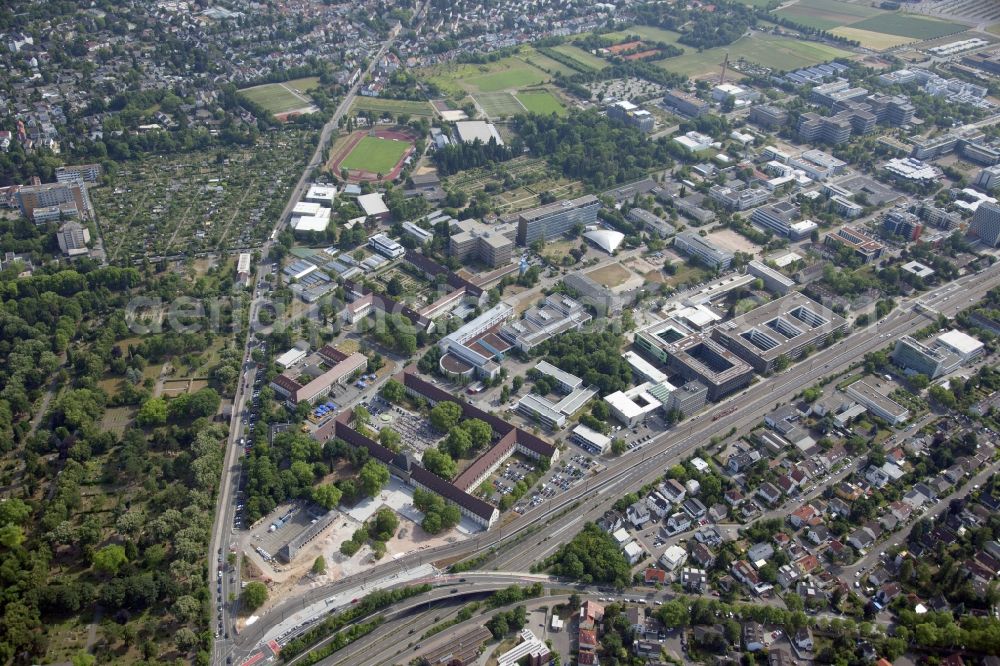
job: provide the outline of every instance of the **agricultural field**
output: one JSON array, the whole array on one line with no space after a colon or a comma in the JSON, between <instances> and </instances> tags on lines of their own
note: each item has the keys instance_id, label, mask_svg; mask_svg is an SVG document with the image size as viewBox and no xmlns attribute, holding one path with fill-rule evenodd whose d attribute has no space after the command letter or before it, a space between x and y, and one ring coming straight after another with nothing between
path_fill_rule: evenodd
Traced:
<instances>
[{"instance_id":1,"label":"agricultural field","mask_svg":"<svg viewBox=\"0 0 1000 666\"><path fill-rule=\"evenodd\" d=\"M420 101L398 100L358 96L351 108L350 113L354 114L362 110L392 115L407 114L416 118L423 117L432 118L436 116L430 102Z\"/></svg>"},{"instance_id":2,"label":"agricultural field","mask_svg":"<svg viewBox=\"0 0 1000 666\"><path fill-rule=\"evenodd\" d=\"M260 85L240 90L239 94L273 114L280 114L307 108L312 106L312 100L307 96L308 91L318 88L320 84L318 77L306 77L285 82Z\"/></svg>"},{"instance_id":3,"label":"agricultural field","mask_svg":"<svg viewBox=\"0 0 1000 666\"><path fill-rule=\"evenodd\" d=\"M552 50L561 54L572 60L578 64L583 71L598 71L603 69L610 65L605 60L571 44L562 44L552 48Z\"/></svg>"},{"instance_id":4,"label":"agricultural field","mask_svg":"<svg viewBox=\"0 0 1000 666\"><path fill-rule=\"evenodd\" d=\"M776 15L816 29L827 30L847 25L879 15L882 11L873 7L847 3L836 0L802 0L775 12Z\"/></svg>"},{"instance_id":5,"label":"agricultural field","mask_svg":"<svg viewBox=\"0 0 1000 666\"><path fill-rule=\"evenodd\" d=\"M474 95L474 99L488 118L495 119L512 116L525 111L525 108L512 93L503 91L498 92L485 92Z\"/></svg>"},{"instance_id":6,"label":"agricultural field","mask_svg":"<svg viewBox=\"0 0 1000 666\"><path fill-rule=\"evenodd\" d=\"M530 53L525 53L521 56L525 62L546 72L552 75L560 74L568 76L578 73L574 69L547 56L532 49Z\"/></svg>"},{"instance_id":7,"label":"agricultural field","mask_svg":"<svg viewBox=\"0 0 1000 666\"><path fill-rule=\"evenodd\" d=\"M787 71L853 55L849 52L832 46L761 33L754 33L750 36L741 38L729 46L708 49L701 52L689 51L680 56L662 60L654 63L668 71L693 77L717 72L727 52L731 61L742 59L781 71Z\"/></svg>"},{"instance_id":8,"label":"agricultural field","mask_svg":"<svg viewBox=\"0 0 1000 666\"><path fill-rule=\"evenodd\" d=\"M387 174L393 169L409 148L411 144L404 141L398 141L368 136L364 136L341 164L341 168Z\"/></svg>"},{"instance_id":9,"label":"agricultural field","mask_svg":"<svg viewBox=\"0 0 1000 666\"><path fill-rule=\"evenodd\" d=\"M566 109L556 96L548 90L528 90L517 93L516 98L530 112L546 115L553 113L561 116L566 114Z\"/></svg>"},{"instance_id":10,"label":"agricultural field","mask_svg":"<svg viewBox=\"0 0 1000 666\"><path fill-rule=\"evenodd\" d=\"M109 262L129 262L143 258L187 254L252 245L266 237L285 204L288 194L315 145L316 132L288 128L277 132L261 134L254 147L229 147L220 161L216 148L175 155L151 155L122 165L117 172L110 174L110 185L90 189L90 195L96 210Z\"/></svg>"},{"instance_id":11,"label":"agricultural field","mask_svg":"<svg viewBox=\"0 0 1000 666\"><path fill-rule=\"evenodd\" d=\"M881 51L920 41L912 38L859 29L851 26L842 26L829 31L833 34L858 41L863 47L878 51Z\"/></svg>"},{"instance_id":12,"label":"agricultural field","mask_svg":"<svg viewBox=\"0 0 1000 666\"><path fill-rule=\"evenodd\" d=\"M965 31L969 28L964 25L932 18L902 13L885 13L851 25L852 28L922 40L935 39Z\"/></svg>"}]
</instances>

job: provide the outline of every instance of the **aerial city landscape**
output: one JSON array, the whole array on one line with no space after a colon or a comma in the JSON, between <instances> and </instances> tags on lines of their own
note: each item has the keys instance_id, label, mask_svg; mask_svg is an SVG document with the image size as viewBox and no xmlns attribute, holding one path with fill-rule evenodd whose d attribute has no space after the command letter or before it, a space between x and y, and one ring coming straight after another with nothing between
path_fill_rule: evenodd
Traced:
<instances>
[{"instance_id":1,"label":"aerial city landscape","mask_svg":"<svg viewBox=\"0 0 1000 666\"><path fill-rule=\"evenodd\" d=\"M1000 0L44 0L4 0L0 19L0 664L535 666L555 665L1000 666Z\"/></svg>"}]
</instances>

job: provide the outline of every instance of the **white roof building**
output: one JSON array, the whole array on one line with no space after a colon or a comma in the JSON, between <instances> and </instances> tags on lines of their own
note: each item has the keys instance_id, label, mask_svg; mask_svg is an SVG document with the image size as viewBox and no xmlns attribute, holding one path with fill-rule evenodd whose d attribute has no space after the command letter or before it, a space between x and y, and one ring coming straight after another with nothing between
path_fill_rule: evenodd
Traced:
<instances>
[{"instance_id":1,"label":"white roof building","mask_svg":"<svg viewBox=\"0 0 1000 666\"><path fill-rule=\"evenodd\" d=\"M673 545L666 549L659 559L660 564L669 571L674 571L686 561L687 555L686 551L681 547L677 545Z\"/></svg>"},{"instance_id":2,"label":"white roof building","mask_svg":"<svg viewBox=\"0 0 1000 666\"><path fill-rule=\"evenodd\" d=\"M647 382L625 392L617 391L604 397L615 417L624 424L631 427L637 424L650 413L661 407L661 402L649 393L651 383Z\"/></svg>"},{"instance_id":3,"label":"white roof building","mask_svg":"<svg viewBox=\"0 0 1000 666\"><path fill-rule=\"evenodd\" d=\"M953 329L939 335L936 342L954 353L962 357L964 362L977 356L984 352L984 344L975 338L957 330Z\"/></svg>"},{"instance_id":4,"label":"white roof building","mask_svg":"<svg viewBox=\"0 0 1000 666\"><path fill-rule=\"evenodd\" d=\"M613 254L616 249L620 246L625 237L623 233L616 231L604 229L599 229L588 231L583 234L585 238L609 254Z\"/></svg>"},{"instance_id":5,"label":"white roof building","mask_svg":"<svg viewBox=\"0 0 1000 666\"><path fill-rule=\"evenodd\" d=\"M472 120L470 121L460 121L455 124L457 138L462 142L466 143L470 143L478 139L484 143L488 143L491 138L495 140L498 146L504 144L494 124L483 121Z\"/></svg>"},{"instance_id":6,"label":"white roof building","mask_svg":"<svg viewBox=\"0 0 1000 666\"><path fill-rule=\"evenodd\" d=\"M366 216L375 216L387 214L389 211L380 193L372 193L359 196L357 202L364 212Z\"/></svg>"},{"instance_id":7,"label":"white roof building","mask_svg":"<svg viewBox=\"0 0 1000 666\"><path fill-rule=\"evenodd\" d=\"M304 201L300 201L295 204L291 214L293 219L299 216L316 216L323 207L320 203Z\"/></svg>"},{"instance_id":8,"label":"white roof building","mask_svg":"<svg viewBox=\"0 0 1000 666\"><path fill-rule=\"evenodd\" d=\"M640 560L644 552L641 546L637 543L633 541L625 546L623 550L625 556L630 564L635 564Z\"/></svg>"},{"instance_id":9,"label":"white roof building","mask_svg":"<svg viewBox=\"0 0 1000 666\"><path fill-rule=\"evenodd\" d=\"M278 357L275 361L278 365L286 369L296 364L305 358L307 352L303 349L293 347Z\"/></svg>"},{"instance_id":10,"label":"white roof building","mask_svg":"<svg viewBox=\"0 0 1000 666\"><path fill-rule=\"evenodd\" d=\"M294 232L308 232L312 231L319 232L325 231L330 222L332 212L330 208L326 208L321 206L314 215L294 215L291 221L291 226Z\"/></svg>"},{"instance_id":11,"label":"white roof building","mask_svg":"<svg viewBox=\"0 0 1000 666\"><path fill-rule=\"evenodd\" d=\"M632 367L634 372L641 376L643 380L654 384L658 384L666 381L668 376L635 352L630 350L625 352L623 356Z\"/></svg>"},{"instance_id":12,"label":"white roof building","mask_svg":"<svg viewBox=\"0 0 1000 666\"><path fill-rule=\"evenodd\" d=\"M312 203L316 203L327 206L332 206L337 192L336 187L332 185L322 184L311 184L303 200Z\"/></svg>"}]
</instances>

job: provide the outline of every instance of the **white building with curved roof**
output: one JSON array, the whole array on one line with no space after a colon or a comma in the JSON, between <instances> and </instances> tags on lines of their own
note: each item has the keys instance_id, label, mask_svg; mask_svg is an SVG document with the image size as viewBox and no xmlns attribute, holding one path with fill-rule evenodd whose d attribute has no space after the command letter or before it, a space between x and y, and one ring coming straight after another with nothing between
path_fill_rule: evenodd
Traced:
<instances>
[{"instance_id":1,"label":"white building with curved roof","mask_svg":"<svg viewBox=\"0 0 1000 666\"><path fill-rule=\"evenodd\" d=\"M583 234L585 238L606 252L612 254L621 244L625 237L623 233L616 231L604 229L598 229L596 230L588 231Z\"/></svg>"}]
</instances>

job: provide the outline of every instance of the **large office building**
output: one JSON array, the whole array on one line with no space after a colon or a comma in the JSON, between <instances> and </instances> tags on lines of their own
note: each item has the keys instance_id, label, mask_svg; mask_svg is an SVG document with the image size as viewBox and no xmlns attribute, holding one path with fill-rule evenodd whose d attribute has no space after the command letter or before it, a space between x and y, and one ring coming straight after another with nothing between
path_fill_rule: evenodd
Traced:
<instances>
[{"instance_id":1,"label":"large office building","mask_svg":"<svg viewBox=\"0 0 1000 666\"><path fill-rule=\"evenodd\" d=\"M771 268L759 261L755 260L749 263L747 267L748 273L761 279L764 283L766 289L772 292L782 295L786 294L793 288L795 284L794 280Z\"/></svg>"},{"instance_id":2,"label":"large office building","mask_svg":"<svg viewBox=\"0 0 1000 666\"><path fill-rule=\"evenodd\" d=\"M676 235L674 241L674 247L684 253L695 258L708 267L723 270L728 269L734 257L732 253L719 249L695 233L686 232Z\"/></svg>"},{"instance_id":3,"label":"large office building","mask_svg":"<svg viewBox=\"0 0 1000 666\"><path fill-rule=\"evenodd\" d=\"M770 193L765 189L751 188L735 189L727 186L713 185L709 191L709 197L729 210L739 211L746 210L765 203L770 197Z\"/></svg>"},{"instance_id":4,"label":"large office building","mask_svg":"<svg viewBox=\"0 0 1000 666\"><path fill-rule=\"evenodd\" d=\"M919 217L903 208L894 208L886 213L882 221L883 231L890 236L900 236L909 241L914 241L918 240L923 230L923 226Z\"/></svg>"},{"instance_id":5,"label":"large office building","mask_svg":"<svg viewBox=\"0 0 1000 666\"><path fill-rule=\"evenodd\" d=\"M456 222L450 226L455 233L449 239L449 253L460 260L472 257L490 267L496 268L510 263L513 256L514 243L517 231L516 226L512 224L490 226L471 219Z\"/></svg>"},{"instance_id":6,"label":"large office building","mask_svg":"<svg viewBox=\"0 0 1000 666\"><path fill-rule=\"evenodd\" d=\"M799 240L810 235L818 226L813 222L809 221L795 222L795 218L799 215L799 207L788 201L783 201L770 205L764 206L754 209L750 219L754 223L779 235L786 236L792 240Z\"/></svg>"},{"instance_id":7,"label":"large office building","mask_svg":"<svg viewBox=\"0 0 1000 666\"><path fill-rule=\"evenodd\" d=\"M608 117L619 121L625 124L636 128L645 133L653 132L655 124L655 118L649 111L642 109L636 105L628 101L620 101L609 105L607 112Z\"/></svg>"},{"instance_id":8,"label":"large office building","mask_svg":"<svg viewBox=\"0 0 1000 666\"><path fill-rule=\"evenodd\" d=\"M1000 204L984 200L978 207L972 219L970 226L970 233L976 236L985 244L994 248L1000 246Z\"/></svg>"},{"instance_id":9,"label":"large office building","mask_svg":"<svg viewBox=\"0 0 1000 666\"><path fill-rule=\"evenodd\" d=\"M78 217L89 220L92 216L92 207L86 187L80 180L73 179L67 182L23 186L19 188L15 196L18 205L23 215L38 224L54 219L46 215L49 211L56 210L55 220L61 217Z\"/></svg>"},{"instance_id":10,"label":"large office building","mask_svg":"<svg viewBox=\"0 0 1000 666\"><path fill-rule=\"evenodd\" d=\"M675 110L683 115L696 118L709 112L710 106L708 102L700 99L694 95L678 90L671 90L666 93L663 100L666 106Z\"/></svg>"},{"instance_id":11,"label":"large office building","mask_svg":"<svg viewBox=\"0 0 1000 666\"><path fill-rule=\"evenodd\" d=\"M571 231L575 227L584 227L596 223L597 213L601 205L596 196L587 195L576 199L557 202L519 213L517 219L518 226L516 240L519 245L526 246L535 242L560 237Z\"/></svg>"},{"instance_id":12,"label":"large office building","mask_svg":"<svg viewBox=\"0 0 1000 666\"><path fill-rule=\"evenodd\" d=\"M790 361L800 358L807 349L820 347L831 335L844 331L847 326L846 320L831 311L824 310L821 305L798 292L793 292L756 308L713 329L714 339L751 365L758 373L765 374L774 371L782 359Z\"/></svg>"},{"instance_id":13,"label":"large office building","mask_svg":"<svg viewBox=\"0 0 1000 666\"><path fill-rule=\"evenodd\" d=\"M897 341L892 354L892 360L899 367L914 374L922 374L931 379L935 379L960 367L962 361L961 357L935 345L927 345L909 336L904 336Z\"/></svg>"},{"instance_id":14,"label":"large office building","mask_svg":"<svg viewBox=\"0 0 1000 666\"><path fill-rule=\"evenodd\" d=\"M630 221L642 224L647 231L662 238L666 238L676 234L676 228L658 216L641 208L636 207L629 210L627 217Z\"/></svg>"},{"instance_id":15,"label":"large office building","mask_svg":"<svg viewBox=\"0 0 1000 666\"><path fill-rule=\"evenodd\" d=\"M988 192L1000 188L1000 166L990 166L982 169L978 174L974 182L974 185Z\"/></svg>"},{"instance_id":16,"label":"large office building","mask_svg":"<svg viewBox=\"0 0 1000 666\"><path fill-rule=\"evenodd\" d=\"M754 371L750 365L712 339L709 332L694 333L674 319L666 319L637 332L634 341L635 348L666 365L670 371L683 377L688 382L697 381L706 387L707 400L716 400L749 384Z\"/></svg>"},{"instance_id":17,"label":"large office building","mask_svg":"<svg viewBox=\"0 0 1000 666\"><path fill-rule=\"evenodd\" d=\"M535 368L541 374L555 381L557 390L561 396L556 401L530 392L518 400L518 412L552 429L562 428L568 418L585 406L597 393L596 389L584 387L583 380L545 361L540 361Z\"/></svg>"},{"instance_id":18,"label":"large office building","mask_svg":"<svg viewBox=\"0 0 1000 666\"><path fill-rule=\"evenodd\" d=\"M753 107L750 111L748 121L768 130L774 130L779 129L784 126L788 118L788 113L783 109L770 105L759 105Z\"/></svg>"},{"instance_id":19,"label":"large office building","mask_svg":"<svg viewBox=\"0 0 1000 666\"><path fill-rule=\"evenodd\" d=\"M857 229L849 227L842 227L835 232L828 234L825 238L825 243L832 245L843 245L852 249L862 262L867 264L880 258L884 250L884 245L868 234Z\"/></svg>"},{"instance_id":20,"label":"large office building","mask_svg":"<svg viewBox=\"0 0 1000 666\"><path fill-rule=\"evenodd\" d=\"M864 380L858 380L847 387L845 393L866 408L873 414L895 426L902 425L911 415L908 409L881 393L873 386Z\"/></svg>"},{"instance_id":21,"label":"large office building","mask_svg":"<svg viewBox=\"0 0 1000 666\"><path fill-rule=\"evenodd\" d=\"M75 165L69 165L56 168L55 173L56 179L58 183L67 183L79 181L90 183L97 183L101 176L102 170L100 164L93 164Z\"/></svg>"}]
</instances>

